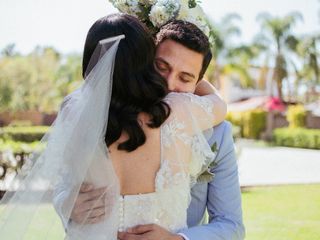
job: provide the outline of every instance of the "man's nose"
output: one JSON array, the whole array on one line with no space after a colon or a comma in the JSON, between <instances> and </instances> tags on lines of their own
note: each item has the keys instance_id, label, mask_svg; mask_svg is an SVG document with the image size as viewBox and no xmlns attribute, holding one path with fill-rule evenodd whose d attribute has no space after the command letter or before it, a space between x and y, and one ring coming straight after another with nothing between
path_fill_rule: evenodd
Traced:
<instances>
[{"instance_id":1,"label":"man's nose","mask_svg":"<svg viewBox=\"0 0 320 240\"><path fill-rule=\"evenodd\" d=\"M168 86L168 90L171 91L175 91L176 89L176 82L173 74L168 74L166 78Z\"/></svg>"}]
</instances>

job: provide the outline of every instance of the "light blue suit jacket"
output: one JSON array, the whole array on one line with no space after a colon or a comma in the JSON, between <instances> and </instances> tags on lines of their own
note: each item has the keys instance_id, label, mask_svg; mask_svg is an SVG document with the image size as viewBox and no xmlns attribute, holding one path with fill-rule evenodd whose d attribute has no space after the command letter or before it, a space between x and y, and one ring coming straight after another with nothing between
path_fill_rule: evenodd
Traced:
<instances>
[{"instance_id":1,"label":"light blue suit jacket","mask_svg":"<svg viewBox=\"0 0 320 240\"><path fill-rule=\"evenodd\" d=\"M191 192L192 196L192 200L188 210L188 228L179 232L192 240L237 240L244 239L245 233L242 216L241 197L241 193L239 183L237 161L232 134L232 128L230 122L224 122L214 128L213 132L208 140L211 146L216 142L218 150L215 160L216 164L211 170L215 175L211 182L198 183L193 187ZM209 223L204 223L205 210L208 212L209 219Z\"/></svg>"}]
</instances>

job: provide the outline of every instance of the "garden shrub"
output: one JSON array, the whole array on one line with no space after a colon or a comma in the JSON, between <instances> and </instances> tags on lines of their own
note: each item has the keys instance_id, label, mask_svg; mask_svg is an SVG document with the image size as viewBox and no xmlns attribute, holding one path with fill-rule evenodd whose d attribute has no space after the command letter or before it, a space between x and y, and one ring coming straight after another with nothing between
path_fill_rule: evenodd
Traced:
<instances>
[{"instance_id":1,"label":"garden shrub","mask_svg":"<svg viewBox=\"0 0 320 240\"><path fill-rule=\"evenodd\" d=\"M12 120L8 126L11 127L28 127L32 126L32 122L28 120L13 120L13 122Z\"/></svg>"},{"instance_id":2,"label":"garden shrub","mask_svg":"<svg viewBox=\"0 0 320 240\"><path fill-rule=\"evenodd\" d=\"M265 130L266 126L266 112L262 110L256 109L257 110L253 110L244 112L243 119L243 137L248 138L260 139L259 138L261 133Z\"/></svg>"},{"instance_id":3,"label":"garden shrub","mask_svg":"<svg viewBox=\"0 0 320 240\"><path fill-rule=\"evenodd\" d=\"M291 128L295 128L299 127L301 128L305 127L306 123L306 111L302 105L297 105L293 106L289 106L287 112L287 120L289 123L289 127Z\"/></svg>"},{"instance_id":4,"label":"garden shrub","mask_svg":"<svg viewBox=\"0 0 320 240\"><path fill-rule=\"evenodd\" d=\"M228 112L226 119L231 122L235 126L240 128L241 137L248 138L253 138L257 139L259 138L261 133L265 130L267 113L263 110L259 109L256 109L247 111L239 112Z\"/></svg>"},{"instance_id":5,"label":"garden shrub","mask_svg":"<svg viewBox=\"0 0 320 240\"><path fill-rule=\"evenodd\" d=\"M9 150L13 152L13 154L26 153L33 153L31 152L42 150L45 145L42 143L41 143L38 141L28 143L24 142L20 142L9 140L5 141L1 139L0 140L0 153Z\"/></svg>"},{"instance_id":6,"label":"garden shrub","mask_svg":"<svg viewBox=\"0 0 320 240\"><path fill-rule=\"evenodd\" d=\"M36 141L40 141L41 139L46 133L49 129L49 127L45 126L33 126L29 127L6 127L0 128L0 138L6 140L18 141L22 142L26 142L28 143Z\"/></svg>"},{"instance_id":7,"label":"garden shrub","mask_svg":"<svg viewBox=\"0 0 320 240\"><path fill-rule=\"evenodd\" d=\"M274 130L273 133L273 140L275 145L291 147L305 148L316 149L320 149L320 130L318 129L295 128L289 128L279 128Z\"/></svg>"}]
</instances>

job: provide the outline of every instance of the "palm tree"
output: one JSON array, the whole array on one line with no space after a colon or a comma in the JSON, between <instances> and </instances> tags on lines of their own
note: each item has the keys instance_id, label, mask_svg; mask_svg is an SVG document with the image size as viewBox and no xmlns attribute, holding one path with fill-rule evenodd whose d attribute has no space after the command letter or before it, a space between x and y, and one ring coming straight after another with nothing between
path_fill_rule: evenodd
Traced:
<instances>
[{"instance_id":1,"label":"palm tree","mask_svg":"<svg viewBox=\"0 0 320 240\"><path fill-rule=\"evenodd\" d=\"M232 48L230 42L231 38L237 36L241 35L240 27L236 26L235 21L241 20L240 16L236 14L228 14L223 17L220 21L216 23L210 19L208 19L212 27L212 33L214 40L214 44L212 48L213 58L207 72L207 77L219 87L220 85L220 78L224 71L224 62L228 53Z\"/></svg>"},{"instance_id":2,"label":"palm tree","mask_svg":"<svg viewBox=\"0 0 320 240\"><path fill-rule=\"evenodd\" d=\"M305 58L304 66L308 71L311 76L310 80L311 79L313 83L313 85L320 84L320 68L319 61L320 53L318 48L317 47L319 43L320 45L320 35L315 35L311 36L308 36L304 38L298 46L298 53L300 53L300 56Z\"/></svg>"},{"instance_id":3,"label":"palm tree","mask_svg":"<svg viewBox=\"0 0 320 240\"><path fill-rule=\"evenodd\" d=\"M273 82L276 83L278 97L283 100L283 94L282 89L283 81L287 78L288 74L288 65L289 61L288 57L293 48L292 44L297 44L298 41L294 35L292 35L292 28L299 20L303 20L301 13L295 12L289 14L284 17L273 17L266 13L259 14L256 19L261 22L262 29L262 33L259 37L261 41L265 44L274 57L274 63ZM275 46L275 49L271 48Z\"/></svg>"},{"instance_id":4,"label":"palm tree","mask_svg":"<svg viewBox=\"0 0 320 240\"><path fill-rule=\"evenodd\" d=\"M297 53L303 61L303 66L301 70L302 71L299 71L297 80L301 80L309 85L311 91L315 92L315 90L316 86L320 84L320 64L319 60L320 54L318 47L320 43L320 34L313 34L315 35L308 36L304 36L299 42L296 47L296 51Z\"/></svg>"},{"instance_id":5,"label":"palm tree","mask_svg":"<svg viewBox=\"0 0 320 240\"><path fill-rule=\"evenodd\" d=\"M18 51L17 53L15 49L15 44L11 43L12 44L8 44L1 52L1 55L4 57L12 57L16 55L19 55Z\"/></svg>"},{"instance_id":6,"label":"palm tree","mask_svg":"<svg viewBox=\"0 0 320 240\"><path fill-rule=\"evenodd\" d=\"M253 60L260 56L261 52L265 50L264 46L256 42L246 45L242 45L229 50L227 57L228 64L224 65L224 74L236 74L240 82L241 87L246 88L255 87L255 82L250 73L249 70L254 68Z\"/></svg>"},{"instance_id":7,"label":"palm tree","mask_svg":"<svg viewBox=\"0 0 320 240\"><path fill-rule=\"evenodd\" d=\"M249 71L253 66L252 62L256 59L265 48L262 44L255 42L245 45L245 44L236 46L232 40L236 37L241 35L240 28L234 22L241 20L240 16L236 14L229 14L223 17L219 23L211 23L213 29L212 33L214 37L214 45L212 50L213 54L213 60L209 67L207 74L208 78L217 85L220 85L221 76L226 75L236 75L236 79L238 79L241 87L246 88L254 87L255 83Z\"/></svg>"}]
</instances>

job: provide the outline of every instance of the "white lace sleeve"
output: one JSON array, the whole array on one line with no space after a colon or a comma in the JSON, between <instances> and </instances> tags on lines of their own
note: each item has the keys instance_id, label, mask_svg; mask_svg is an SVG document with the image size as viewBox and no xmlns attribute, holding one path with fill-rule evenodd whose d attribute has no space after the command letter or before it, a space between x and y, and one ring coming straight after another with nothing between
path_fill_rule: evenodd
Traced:
<instances>
[{"instance_id":1,"label":"white lace sleeve","mask_svg":"<svg viewBox=\"0 0 320 240\"><path fill-rule=\"evenodd\" d=\"M185 93L170 93L166 99L171 108L171 113L168 119L163 125L161 130L162 150L162 155L163 161L167 161L167 172L165 177L161 184L162 187L168 185L177 185L177 179L182 179L184 175L189 178L191 185L193 185L205 166L209 165L215 156L206 140L203 131L213 127L214 118L213 109L214 108L213 101L210 97L200 97L193 94Z\"/></svg>"},{"instance_id":2,"label":"white lace sleeve","mask_svg":"<svg viewBox=\"0 0 320 240\"><path fill-rule=\"evenodd\" d=\"M198 96L191 93L170 93L167 98L169 104L173 111L173 116L179 119L185 123L187 128L192 132L204 131L205 130L213 127L214 119L214 101L211 95L205 96Z\"/></svg>"}]
</instances>

